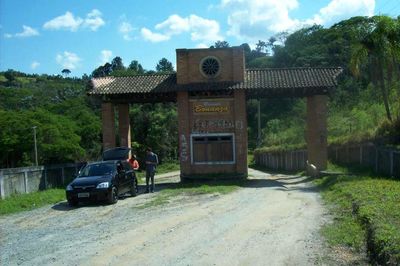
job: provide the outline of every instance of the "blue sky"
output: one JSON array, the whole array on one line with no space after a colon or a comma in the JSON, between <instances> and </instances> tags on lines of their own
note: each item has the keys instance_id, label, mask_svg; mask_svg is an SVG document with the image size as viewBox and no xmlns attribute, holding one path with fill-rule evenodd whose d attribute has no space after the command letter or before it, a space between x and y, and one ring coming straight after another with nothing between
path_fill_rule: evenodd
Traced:
<instances>
[{"instance_id":1,"label":"blue sky","mask_svg":"<svg viewBox=\"0 0 400 266\"><path fill-rule=\"evenodd\" d=\"M239 45L246 42L253 46L258 40L265 40L281 31L293 31L307 25L318 24L328 27L337 22L358 15L369 16L379 14L394 16L400 15L400 0L221 0L217 1L205 0L199 1L177 0L149 0L145 1L101 0L94 1L74 0L67 1L55 0L0 0L0 71L12 69L28 73L60 74L62 69L67 68L72 71L71 76L80 76L85 73L90 74L95 68L117 56L121 57L126 66L133 60L138 60L146 70L154 69L159 60L165 57L175 65L175 48L196 48L207 47L219 40L226 40L232 45Z\"/></svg>"}]
</instances>

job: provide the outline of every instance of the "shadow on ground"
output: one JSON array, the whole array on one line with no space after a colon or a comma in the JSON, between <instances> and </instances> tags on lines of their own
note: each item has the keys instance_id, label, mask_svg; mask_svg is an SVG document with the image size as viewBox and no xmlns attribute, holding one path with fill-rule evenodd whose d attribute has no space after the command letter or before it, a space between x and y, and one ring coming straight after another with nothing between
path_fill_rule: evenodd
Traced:
<instances>
[{"instance_id":1,"label":"shadow on ground","mask_svg":"<svg viewBox=\"0 0 400 266\"><path fill-rule=\"evenodd\" d=\"M256 176L245 179L232 179L226 178L219 180L216 179L212 180L188 180L181 182L177 180L172 181L167 178L162 178L161 183L156 183L161 181L156 179L155 194L164 190L171 190L186 189L201 188L207 186L211 187L226 186L234 186L246 188L273 188L279 190L285 191L298 190L306 192L314 192L318 191L318 188L312 185L303 186L299 184L308 184L316 178L298 175L288 175L280 173L272 174L268 171L257 170ZM75 209L78 207L70 207L66 201L55 204L52 209L60 211L70 211ZM104 202L86 202L81 204L78 206L95 207L106 205ZM146 185L140 183L138 187L139 191L137 197L147 195L146 190ZM119 200L123 200L129 196L129 195L118 198Z\"/></svg>"}]
</instances>

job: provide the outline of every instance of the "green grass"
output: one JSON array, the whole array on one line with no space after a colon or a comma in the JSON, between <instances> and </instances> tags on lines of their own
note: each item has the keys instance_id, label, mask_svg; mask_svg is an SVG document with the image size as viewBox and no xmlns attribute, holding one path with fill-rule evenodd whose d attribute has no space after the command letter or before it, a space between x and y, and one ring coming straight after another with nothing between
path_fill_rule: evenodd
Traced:
<instances>
[{"instance_id":1,"label":"green grass","mask_svg":"<svg viewBox=\"0 0 400 266\"><path fill-rule=\"evenodd\" d=\"M240 180L234 181L230 180L216 181L192 182L187 182L170 185L165 189L161 190L151 201L139 206L135 207L141 209L158 206L166 204L170 202L175 198L179 196L192 196L206 194L211 194L216 195L223 194L227 194L237 190L243 185L244 180Z\"/></svg>"},{"instance_id":2,"label":"green grass","mask_svg":"<svg viewBox=\"0 0 400 266\"><path fill-rule=\"evenodd\" d=\"M180 170L180 166L179 161L170 161L172 162L167 162L160 164L157 168L157 174L162 174L174 171L176 171Z\"/></svg>"},{"instance_id":3,"label":"green grass","mask_svg":"<svg viewBox=\"0 0 400 266\"><path fill-rule=\"evenodd\" d=\"M358 172L351 174L352 169L336 167L334 170L339 170L345 174L340 175L326 176L316 181L317 184L321 189L323 199L330 205L334 216L334 220L333 224L328 225L323 228L322 232L330 244L335 245L342 245L350 247L356 250L360 250L367 245L371 259L380 264L391 264L396 265L400 264L400 181L396 180L378 177L372 175L367 172Z\"/></svg>"},{"instance_id":4,"label":"green grass","mask_svg":"<svg viewBox=\"0 0 400 266\"><path fill-rule=\"evenodd\" d=\"M61 201L65 200L65 189L50 189L43 191L35 192L27 194L19 194L13 195L5 199L0 200L0 215L4 215L22 211L29 210L43 206L49 204L54 204Z\"/></svg>"},{"instance_id":5,"label":"green grass","mask_svg":"<svg viewBox=\"0 0 400 266\"><path fill-rule=\"evenodd\" d=\"M157 166L156 176L160 174L163 174L171 172L180 170L180 165L178 161L172 161L168 162L165 162ZM136 172L136 175L138 179L139 184L144 184L145 180L145 174L146 176L145 168L141 166L141 170Z\"/></svg>"}]
</instances>

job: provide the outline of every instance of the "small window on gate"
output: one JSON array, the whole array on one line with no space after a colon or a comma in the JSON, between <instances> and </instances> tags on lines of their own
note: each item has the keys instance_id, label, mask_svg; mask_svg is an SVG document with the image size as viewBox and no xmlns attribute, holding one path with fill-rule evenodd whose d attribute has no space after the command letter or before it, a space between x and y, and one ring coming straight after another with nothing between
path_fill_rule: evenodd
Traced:
<instances>
[{"instance_id":1,"label":"small window on gate","mask_svg":"<svg viewBox=\"0 0 400 266\"><path fill-rule=\"evenodd\" d=\"M197 164L231 164L235 162L234 138L233 134L226 134L216 135L212 135L192 136L192 163Z\"/></svg>"}]
</instances>

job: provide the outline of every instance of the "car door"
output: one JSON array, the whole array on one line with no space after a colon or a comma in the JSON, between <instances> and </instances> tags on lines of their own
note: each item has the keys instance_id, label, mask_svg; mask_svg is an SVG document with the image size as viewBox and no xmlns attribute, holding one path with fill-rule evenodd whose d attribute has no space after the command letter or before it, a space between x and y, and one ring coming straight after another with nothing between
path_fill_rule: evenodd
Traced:
<instances>
[{"instance_id":1,"label":"car door","mask_svg":"<svg viewBox=\"0 0 400 266\"><path fill-rule=\"evenodd\" d=\"M127 190L129 190L131 185L131 182L133 182L134 171L131 165L126 161L121 161L122 165L125 171L124 170L125 175L124 180L125 180L124 185L125 186Z\"/></svg>"},{"instance_id":2,"label":"car door","mask_svg":"<svg viewBox=\"0 0 400 266\"><path fill-rule=\"evenodd\" d=\"M117 165L117 179L118 193L121 194L125 193L127 191L126 186L127 188L127 181L128 183L126 176L126 171L122 163L120 162L118 162Z\"/></svg>"}]
</instances>

